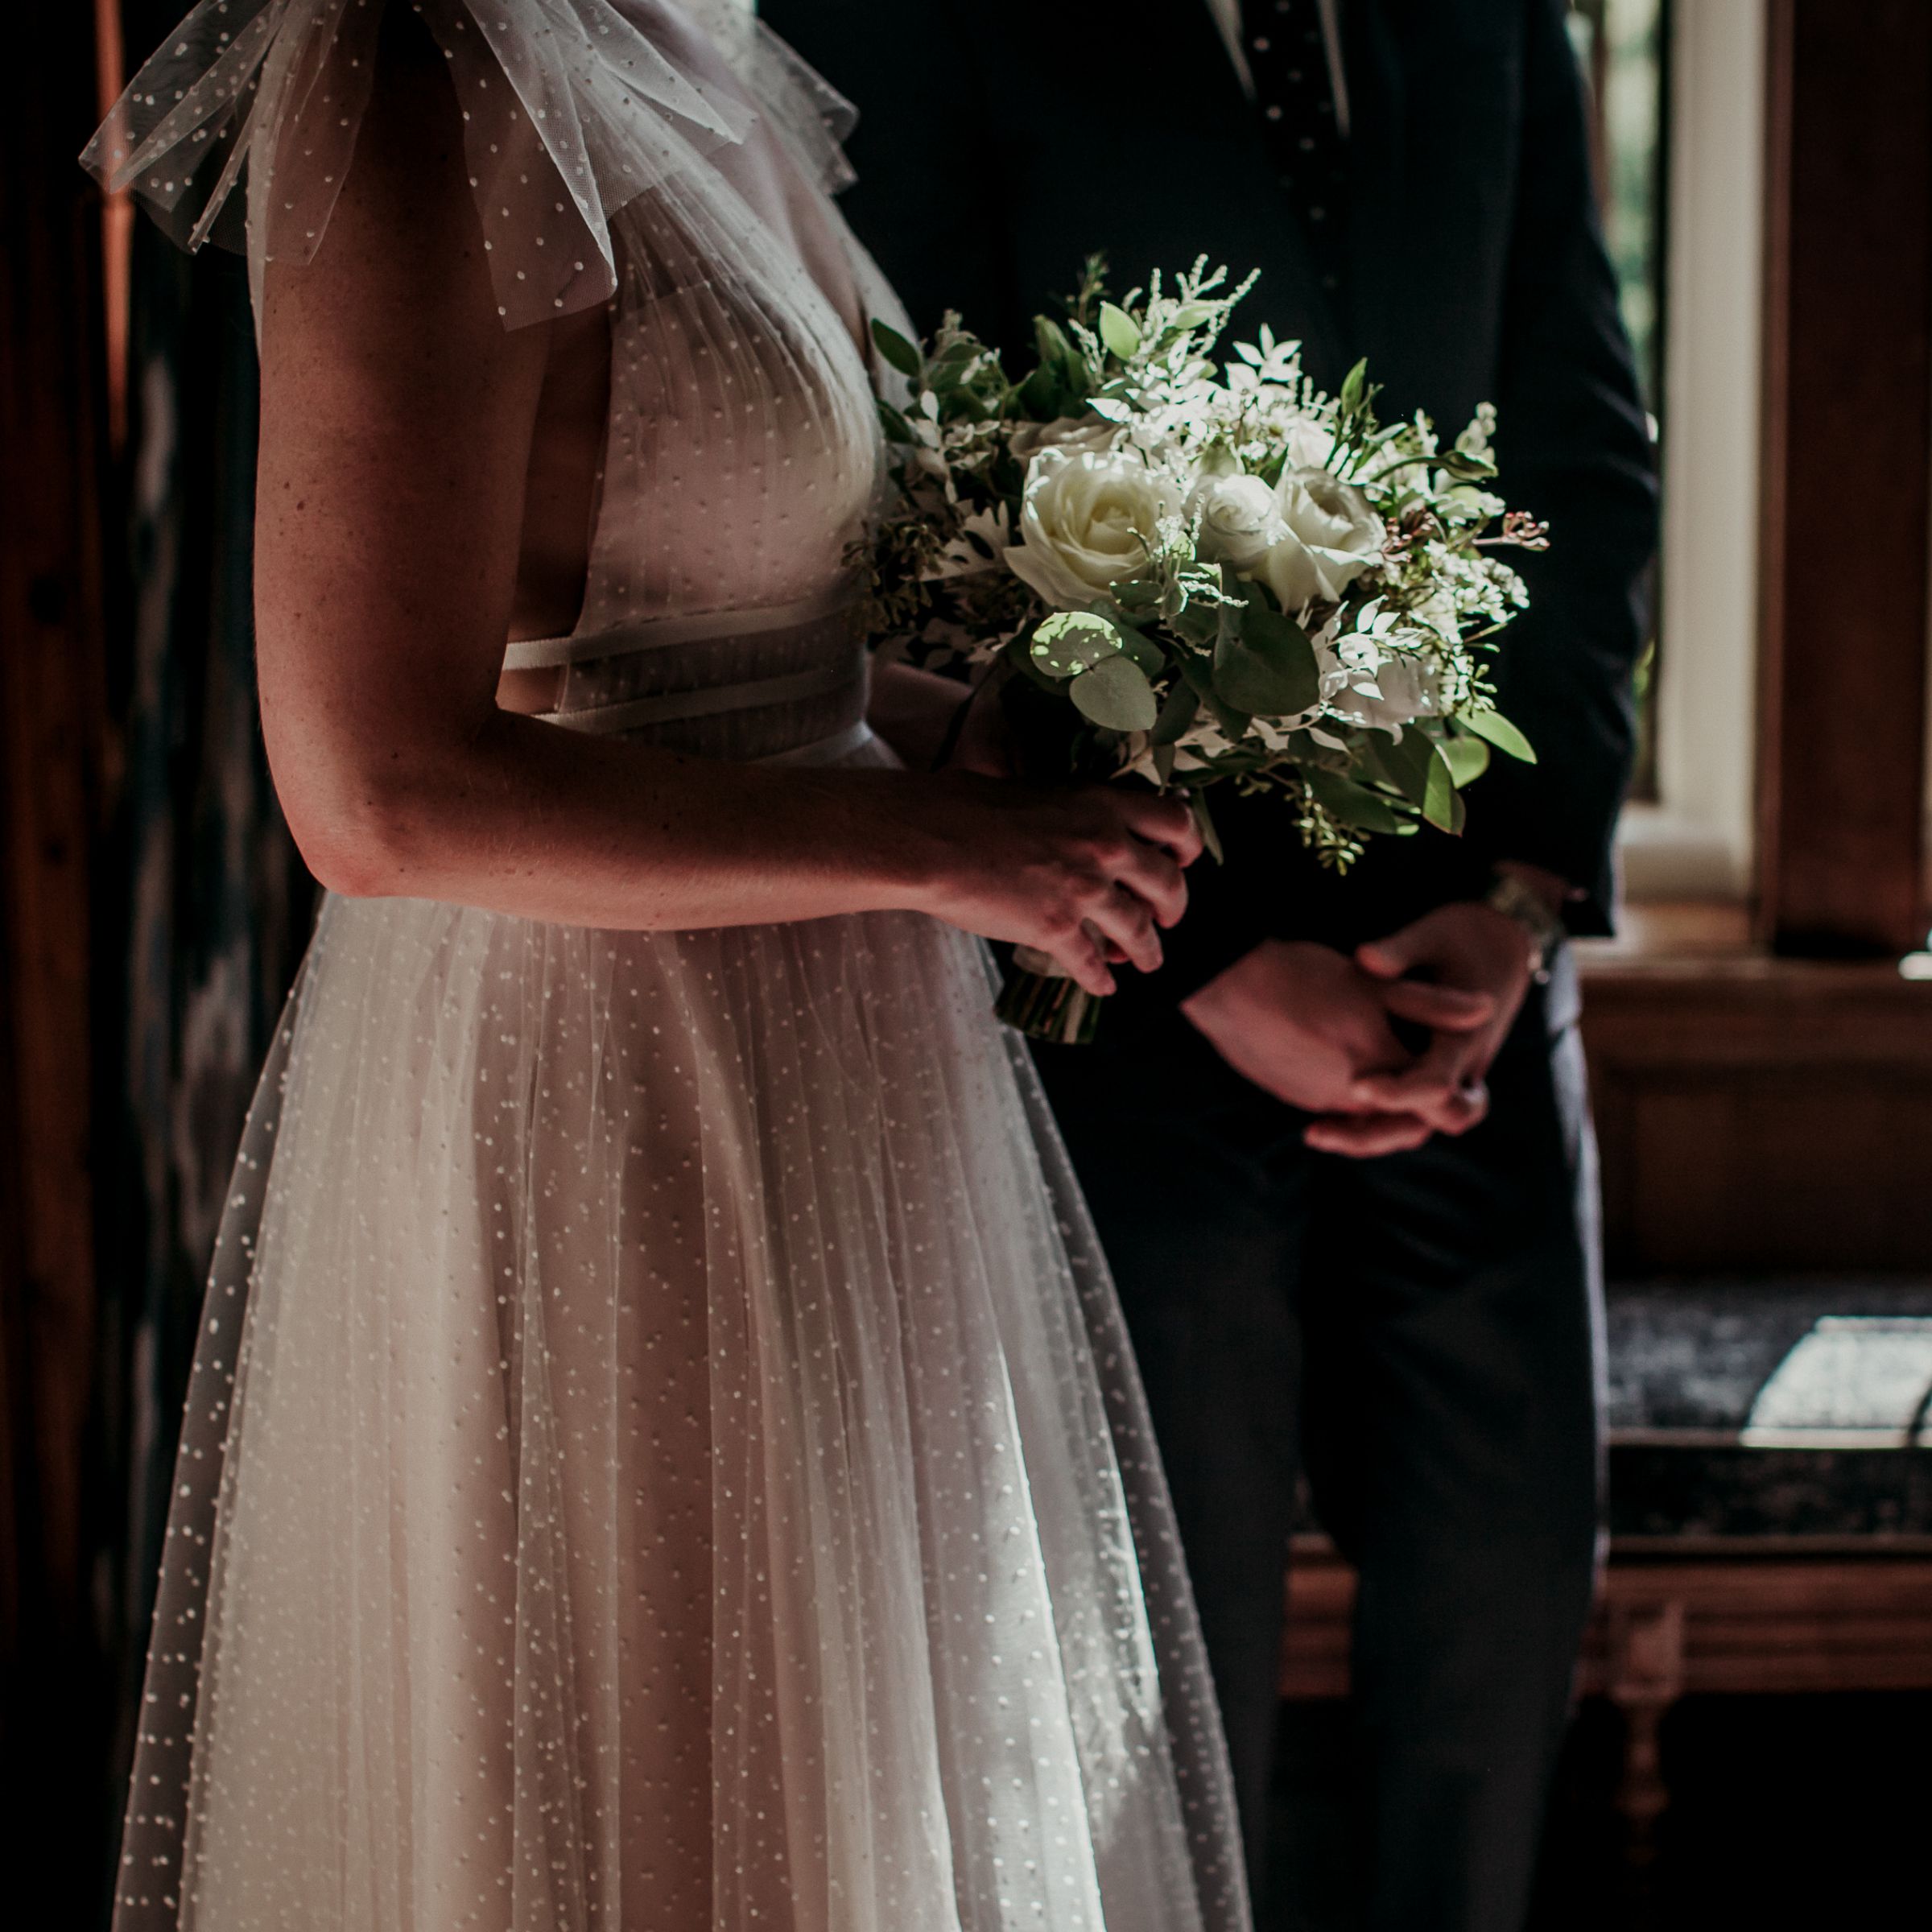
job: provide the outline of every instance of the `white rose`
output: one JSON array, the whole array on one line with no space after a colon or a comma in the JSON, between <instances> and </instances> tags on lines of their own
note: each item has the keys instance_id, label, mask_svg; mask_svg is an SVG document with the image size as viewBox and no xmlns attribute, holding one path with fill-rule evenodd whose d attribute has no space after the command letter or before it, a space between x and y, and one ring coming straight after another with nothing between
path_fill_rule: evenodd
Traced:
<instances>
[{"instance_id":1,"label":"white rose","mask_svg":"<svg viewBox=\"0 0 1932 1932\"><path fill-rule=\"evenodd\" d=\"M1106 595L1113 584L1136 577L1143 571L1161 519L1174 511L1175 493L1170 480L1136 456L1123 453L1074 453L1049 448L1034 458L1025 486L1020 521L1020 541L1004 553L1008 567L1056 609L1084 610Z\"/></svg>"},{"instance_id":2,"label":"white rose","mask_svg":"<svg viewBox=\"0 0 1932 1932\"><path fill-rule=\"evenodd\" d=\"M1298 613L1315 599L1338 600L1354 579L1381 557L1385 530L1361 491L1319 468L1304 467L1286 471L1274 493L1282 533L1248 573L1269 586L1286 613Z\"/></svg>"},{"instance_id":3,"label":"white rose","mask_svg":"<svg viewBox=\"0 0 1932 1932\"><path fill-rule=\"evenodd\" d=\"M1045 423L1023 423L1013 431L1008 444L1013 456L1024 465L1046 448L1056 448L1072 453L1101 453L1111 449L1121 432L1118 425L1092 417L1079 418L1061 417Z\"/></svg>"},{"instance_id":4,"label":"white rose","mask_svg":"<svg viewBox=\"0 0 1932 1932\"><path fill-rule=\"evenodd\" d=\"M1199 552L1209 561L1224 563L1238 571L1251 570L1284 533L1277 510L1276 493L1262 479L1243 473L1208 477L1196 489L1189 509L1199 518Z\"/></svg>"},{"instance_id":5,"label":"white rose","mask_svg":"<svg viewBox=\"0 0 1932 1932\"><path fill-rule=\"evenodd\" d=\"M1286 467L1290 470L1323 468L1334 452L1334 438L1331 431L1307 417L1298 417L1286 433Z\"/></svg>"}]
</instances>

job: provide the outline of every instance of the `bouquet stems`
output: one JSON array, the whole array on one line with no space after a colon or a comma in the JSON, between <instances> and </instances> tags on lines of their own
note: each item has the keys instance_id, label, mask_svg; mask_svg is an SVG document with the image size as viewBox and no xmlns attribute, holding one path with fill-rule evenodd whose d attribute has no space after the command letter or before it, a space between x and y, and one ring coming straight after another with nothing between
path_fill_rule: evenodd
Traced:
<instances>
[{"instance_id":1,"label":"bouquet stems","mask_svg":"<svg viewBox=\"0 0 1932 1932\"><path fill-rule=\"evenodd\" d=\"M1048 956L1026 946L1015 949L1013 967L996 1002L996 1016L1028 1036L1063 1045L1090 1044L1097 1032L1103 999L1084 988Z\"/></svg>"}]
</instances>

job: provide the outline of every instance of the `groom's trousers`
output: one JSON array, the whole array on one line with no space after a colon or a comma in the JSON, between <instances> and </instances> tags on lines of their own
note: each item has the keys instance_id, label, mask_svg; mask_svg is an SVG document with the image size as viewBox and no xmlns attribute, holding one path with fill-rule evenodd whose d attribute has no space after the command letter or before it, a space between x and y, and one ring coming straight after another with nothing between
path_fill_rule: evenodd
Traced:
<instances>
[{"instance_id":1,"label":"groom's trousers","mask_svg":"<svg viewBox=\"0 0 1932 1932\"><path fill-rule=\"evenodd\" d=\"M1042 1049L1037 1056L1119 1286L1163 1453L1224 1714L1257 1895L1278 1707L1286 1561L1303 1469L1319 1520L1360 1572L1353 1649L1354 1728L1367 1853L1365 1916L1374 1932L1520 1932L1592 1587L1599 1523L1600 1311L1594 1170L1571 962L1560 957L1550 986L1535 989L1491 1071L1492 1113L1469 1134L1368 1162L1309 1153L1300 1116L1232 1073L1178 1014L1135 1016L1109 1046Z\"/></svg>"}]
</instances>

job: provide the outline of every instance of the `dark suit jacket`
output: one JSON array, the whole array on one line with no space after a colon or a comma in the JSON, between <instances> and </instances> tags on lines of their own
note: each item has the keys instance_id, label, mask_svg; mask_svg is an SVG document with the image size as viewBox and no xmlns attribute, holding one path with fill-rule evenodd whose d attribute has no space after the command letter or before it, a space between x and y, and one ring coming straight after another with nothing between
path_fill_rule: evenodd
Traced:
<instances>
[{"instance_id":1,"label":"dark suit jacket","mask_svg":"<svg viewBox=\"0 0 1932 1932\"><path fill-rule=\"evenodd\" d=\"M1424 407L1452 435L1484 399L1497 405L1503 492L1550 523L1552 550L1523 562L1534 609L1505 634L1501 703L1540 751L1534 767L1500 758L1470 791L1467 836L1384 840L1344 882L1313 865L1274 800L1214 800L1229 864L1194 869L1191 908L1155 985L1168 1001L1183 997L1269 932L1348 942L1389 930L1432 905L1480 893L1497 858L1539 864L1585 890L1571 923L1583 933L1609 929L1612 837L1633 758L1632 670L1642 641L1641 597L1657 516L1652 452L1592 197L1580 82L1557 0L1343 0L1352 202L1344 286L1326 291L1204 0L765 0L765 17L861 110L846 213L926 330L950 307L1023 365L1033 314L1070 289L1088 251L1104 250L1120 288L1203 254L1261 279L1236 316L1237 337L1266 322L1303 342L1309 374L1331 390L1356 356L1367 355L1387 415Z\"/></svg>"}]
</instances>

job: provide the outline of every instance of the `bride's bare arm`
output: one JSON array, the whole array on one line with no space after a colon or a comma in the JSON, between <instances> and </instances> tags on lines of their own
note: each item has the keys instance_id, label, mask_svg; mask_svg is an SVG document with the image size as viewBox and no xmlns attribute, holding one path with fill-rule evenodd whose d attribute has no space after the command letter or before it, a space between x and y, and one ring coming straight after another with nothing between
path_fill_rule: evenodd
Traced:
<instances>
[{"instance_id":1,"label":"bride's bare arm","mask_svg":"<svg viewBox=\"0 0 1932 1932\"><path fill-rule=\"evenodd\" d=\"M1183 806L1108 790L1049 795L972 776L732 766L559 729L499 708L495 693L517 571L526 472L547 352L545 328L505 330L497 316L461 153L460 122L436 56L427 47L386 60L341 200L312 264L268 268L262 324L262 420L255 571L263 724L278 789L303 853L325 885L349 894L429 897L553 921L621 928L696 928L900 907L1051 951L1096 990L1112 982L1095 931L1139 966L1158 963L1158 927L1179 918L1198 840Z\"/></svg>"}]
</instances>

